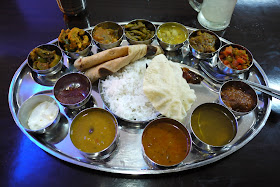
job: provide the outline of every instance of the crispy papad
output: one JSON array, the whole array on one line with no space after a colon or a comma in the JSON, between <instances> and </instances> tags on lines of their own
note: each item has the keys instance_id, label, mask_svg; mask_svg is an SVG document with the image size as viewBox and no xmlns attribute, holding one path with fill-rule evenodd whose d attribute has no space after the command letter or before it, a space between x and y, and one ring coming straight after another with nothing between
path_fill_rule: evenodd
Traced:
<instances>
[{"instance_id":1,"label":"crispy papad","mask_svg":"<svg viewBox=\"0 0 280 187\"><path fill-rule=\"evenodd\" d=\"M182 76L182 70L179 64L170 61L162 54L161 54L154 57L148 67L145 74L143 82L143 90L145 94L156 110L167 117L169 117L182 122L191 106L196 99L196 96L194 90L190 88L186 80Z\"/></svg>"}]
</instances>

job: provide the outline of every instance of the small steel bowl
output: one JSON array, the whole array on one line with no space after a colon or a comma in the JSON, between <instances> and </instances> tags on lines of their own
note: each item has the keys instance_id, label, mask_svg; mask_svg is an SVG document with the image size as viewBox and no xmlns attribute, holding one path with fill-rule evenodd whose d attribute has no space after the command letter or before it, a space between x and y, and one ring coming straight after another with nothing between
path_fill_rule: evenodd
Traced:
<instances>
[{"instance_id":1,"label":"small steel bowl","mask_svg":"<svg viewBox=\"0 0 280 187\"><path fill-rule=\"evenodd\" d=\"M118 127L118 123L116 119L113 114L106 110L101 108L87 108L76 115L71 124L69 131L71 141L76 148L78 149L81 154L87 158L97 160L105 159L109 157L117 147L119 136ZM110 145L105 148L101 147L97 148L98 151L94 152L87 152L85 146L88 146L87 141L84 137L91 138L90 135L91 133L98 132L100 131L94 122L95 120L91 123L90 124L85 122L86 121L81 118L87 117L85 118L89 118L91 114L96 112L99 113L99 114L105 112L106 115L108 115L108 120L110 117L111 122L113 122L115 126L114 133L114 137L112 142L109 141L109 139L107 143L105 137L101 137L105 139L102 139L101 140L99 136L100 145L102 141L104 144L108 144ZM103 134L110 134L108 130L110 127L108 126L105 130L103 127ZM91 118L93 118L101 122L100 120L104 120L106 119L103 115L101 119L96 119L96 116L95 116ZM93 128L88 130L86 125L90 125L88 127ZM95 143L95 140L91 140L89 141ZM80 132L79 133L75 135L75 134L78 130ZM73 126L78 125L77 129ZM110 123L106 121L107 124Z\"/></svg>"},{"instance_id":2,"label":"small steel bowl","mask_svg":"<svg viewBox=\"0 0 280 187\"><path fill-rule=\"evenodd\" d=\"M125 35L127 40L129 44L146 44L148 45L152 43L154 38L155 38L156 27L155 26L153 23L147 20L143 19L136 19L132 21L127 24L132 24L136 22L141 21L146 27L148 29L151 31L154 31L154 35L150 38L146 40L142 41L137 41L130 38L128 36L126 33L127 30L129 30L125 28L125 27L124 25L125 31Z\"/></svg>"},{"instance_id":3,"label":"small steel bowl","mask_svg":"<svg viewBox=\"0 0 280 187\"><path fill-rule=\"evenodd\" d=\"M89 100L91 96L92 86L90 79L88 77L81 73L69 73L59 78L55 84L53 90L53 96L54 94L56 100L58 100L61 105L70 109L76 109L81 107L85 105Z\"/></svg>"},{"instance_id":4,"label":"small steel bowl","mask_svg":"<svg viewBox=\"0 0 280 187\"><path fill-rule=\"evenodd\" d=\"M97 46L103 50L104 50L116 47L120 45L123 39L124 34L124 30L123 29L120 25L115 22L110 21L107 21L100 23L96 25L92 31L92 37L94 42ZM118 36L118 40L116 42L105 44L106 43L101 43L94 38L96 37L94 37L96 29L100 27L104 29L111 29L116 31Z\"/></svg>"},{"instance_id":5,"label":"small steel bowl","mask_svg":"<svg viewBox=\"0 0 280 187\"><path fill-rule=\"evenodd\" d=\"M27 63L31 70L36 73L44 76L53 75L60 71L63 65L63 54L60 48L57 46L53 44L43 44L36 47L37 48L52 51L56 50L55 51L57 55L61 56L61 57L58 63L54 66L50 68L45 70L41 70L35 69L33 67L33 63L34 63L30 56L30 54L35 48L30 52L27 58Z\"/></svg>"},{"instance_id":6,"label":"small steel bowl","mask_svg":"<svg viewBox=\"0 0 280 187\"><path fill-rule=\"evenodd\" d=\"M191 121L190 126L191 130L191 134L193 142L198 148L209 153L219 152L228 150L231 146L230 143L235 137L237 133L238 127L238 123L233 113L227 108L220 104L216 103L204 103L195 108L191 115ZM219 146L216 140L210 139L210 137L226 137L224 136L220 136L214 133L223 133L221 129L225 129L225 127L221 128L217 127L212 128L215 130L210 131L210 125L214 125L209 122L210 117L215 122L223 120L220 125L225 125L225 118L227 118L232 125L232 128L228 127L232 132L232 136L228 135L228 139L224 139L223 142L219 142ZM207 119L203 119L209 111L215 112L216 116L211 116ZM219 112L224 117L219 116L218 118ZM207 123L207 126L204 124ZM215 141L215 143L212 142ZM197 120L197 125L196 123Z\"/></svg>"},{"instance_id":7,"label":"small steel bowl","mask_svg":"<svg viewBox=\"0 0 280 187\"><path fill-rule=\"evenodd\" d=\"M144 129L142 136L142 150L144 159L147 163L147 164L153 168L165 168L174 167L178 165L186 159L191 150L192 146L192 139L190 134L184 125L178 121L173 119L164 117L165 118L158 118L150 122ZM163 147L168 148L162 152L164 158L168 159L159 161L159 155L156 151L162 151ZM174 159L174 154L179 157L177 160L167 160L170 159ZM166 139L168 143L164 142L164 140L160 140L160 138ZM165 137L172 137L173 139L168 138L168 141ZM174 127L170 129L170 123ZM180 139L181 144L176 140ZM163 134L158 134L159 132L163 132ZM166 127L163 130L162 127L164 126ZM175 147L175 151L171 149ZM183 151L180 154L179 151ZM165 125L167 122L168 126ZM173 128L177 131L172 130ZM170 164L165 163L169 162ZM168 134L168 136L165 135Z\"/></svg>"},{"instance_id":8,"label":"small steel bowl","mask_svg":"<svg viewBox=\"0 0 280 187\"><path fill-rule=\"evenodd\" d=\"M179 23L175 22L168 22L166 23L165 23L159 26L156 31L157 40L162 48L165 50L170 51L175 51L182 47L184 45L188 38L188 32L187 28L183 25ZM176 44L170 44L163 41L162 40L158 35L159 35L158 33L162 27L167 27L165 26L177 27L181 28L185 33L186 34L186 38L183 42Z\"/></svg>"},{"instance_id":9,"label":"small steel bowl","mask_svg":"<svg viewBox=\"0 0 280 187\"><path fill-rule=\"evenodd\" d=\"M218 54L218 67L223 73L228 75L233 74L239 74L247 72L252 66L253 64L253 56L249 50L243 46L242 46L238 44L226 44L219 49ZM245 50L247 55L248 55L250 62L250 66L248 68L240 70L234 69L231 68L225 65L222 61L220 57L220 53L228 46L233 46L231 47L240 49Z\"/></svg>"},{"instance_id":10,"label":"small steel bowl","mask_svg":"<svg viewBox=\"0 0 280 187\"><path fill-rule=\"evenodd\" d=\"M242 81L237 81L231 80L226 82L220 87L219 96L219 100L221 104L222 104L230 110L237 116L242 116L254 111L257 106L258 102L258 96L253 88L247 84ZM247 109L248 105L244 104L244 99L247 99L242 95L237 94L241 92L238 91L241 91L251 98L252 105L249 109L248 107ZM228 88L232 89L231 90L230 96L224 92ZM246 105L240 108L241 104ZM230 106L231 103L234 106ZM235 104L232 102L236 102ZM228 99L228 101L225 100ZM243 99L242 101L240 100Z\"/></svg>"},{"instance_id":11,"label":"small steel bowl","mask_svg":"<svg viewBox=\"0 0 280 187\"><path fill-rule=\"evenodd\" d=\"M62 45L64 44L58 41L58 45L67 56L73 59L78 59L79 57L83 57L88 56L89 52L90 53L92 46L92 38L89 32L87 31L85 31L85 33L88 37L90 42L89 44L84 50L76 52L73 52L65 50L64 46Z\"/></svg>"},{"instance_id":12,"label":"small steel bowl","mask_svg":"<svg viewBox=\"0 0 280 187\"><path fill-rule=\"evenodd\" d=\"M47 95L35 95L24 101L22 105L20 106L18 114L18 118L20 123L24 128L27 132L38 134L49 134L57 125L60 119L60 114L59 107L56 101L51 97ZM53 102L57 106L58 110L53 121L49 123L44 127L40 129L31 129L28 125L28 121L32 112L34 108L44 101Z\"/></svg>"},{"instance_id":13,"label":"small steel bowl","mask_svg":"<svg viewBox=\"0 0 280 187\"><path fill-rule=\"evenodd\" d=\"M208 59L213 57L217 52L220 47L221 47L222 43L218 35L213 32L212 32L208 30L203 29L199 29L199 30L194 31L190 34L188 39L189 43L190 50L193 56L199 59ZM192 37L196 37L198 32L199 32L199 31L204 33L205 32L206 32L214 36L215 36L216 39L215 46L216 51L207 53L208 52L202 52L194 48L191 43L190 40Z\"/></svg>"}]
</instances>

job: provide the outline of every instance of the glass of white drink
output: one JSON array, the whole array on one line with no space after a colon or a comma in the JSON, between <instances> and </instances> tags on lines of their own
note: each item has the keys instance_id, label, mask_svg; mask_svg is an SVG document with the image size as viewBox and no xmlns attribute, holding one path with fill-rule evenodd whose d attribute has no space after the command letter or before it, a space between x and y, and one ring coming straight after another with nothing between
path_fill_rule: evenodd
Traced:
<instances>
[{"instance_id":1,"label":"glass of white drink","mask_svg":"<svg viewBox=\"0 0 280 187\"><path fill-rule=\"evenodd\" d=\"M237 0L205 0L201 3L195 0L189 0L190 5L198 12L198 20L201 25L206 28L210 30L217 31L225 29L229 24L231 19L232 14L234 10Z\"/></svg>"}]
</instances>

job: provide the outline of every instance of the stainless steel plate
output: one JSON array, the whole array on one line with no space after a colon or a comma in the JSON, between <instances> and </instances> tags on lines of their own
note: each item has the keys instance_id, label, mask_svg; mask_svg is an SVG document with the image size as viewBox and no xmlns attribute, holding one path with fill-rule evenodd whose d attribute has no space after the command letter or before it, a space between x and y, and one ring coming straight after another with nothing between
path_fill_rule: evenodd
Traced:
<instances>
[{"instance_id":1,"label":"stainless steel plate","mask_svg":"<svg viewBox=\"0 0 280 187\"><path fill-rule=\"evenodd\" d=\"M101 161L94 161L84 158L75 148L71 143L68 131L71 122L74 117L79 111L75 110L68 110L61 106L60 109L62 115L57 129L56 134L43 136L33 135L25 131L17 118L17 114L22 103L31 96L44 93L53 97L52 92L53 86L56 80L65 73L78 71L73 66L73 61L68 60L65 56L63 68L59 73L50 77L43 77L32 73L25 60L17 70L11 82L8 97L10 110L17 125L26 136L43 150L58 158L71 163L92 169L115 173L143 175L141 174L157 174L183 171L209 164L219 160L231 154L241 148L257 135L265 124L271 111L271 98L257 91L259 99L258 106L255 111L238 119L239 125L237 136L231 143L227 151L212 153L208 153L193 146L190 154L178 167L166 169L154 169L148 166L144 160L141 149L141 137L144 126L131 123L118 119L119 123L120 138L117 149L109 159ZM202 75L205 79L200 85L190 85L195 91L198 98L189 111L185 121L186 128L190 129L189 124L190 115L195 107L206 102L218 102L218 90L221 85L216 84L205 75L200 69L198 65L199 61L191 56L186 44L180 51L172 52L167 52L166 55L170 60L180 63L182 67L186 67ZM265 85L267 85L268 79L264 72L257 62L254 59L254 64L249 73L241 77L246 78L251 81ZM98 92L97 81L93 86L92 97L86 107L96 106L101 107L105 107ZM92 53L97 53L97 47L92 46ZM220 39L225 43L231 43L222 38ZM186 27L190 31L196 30L194 28ZM122 45L127 45L127 41L123 40ZM48 43L58 43L56 39ZM155 25L160 25L160 22L154 22ZM156 39L152 44L157 44ZM122 22L121 25L128 22Z\"/></svg>"}]
</instances>

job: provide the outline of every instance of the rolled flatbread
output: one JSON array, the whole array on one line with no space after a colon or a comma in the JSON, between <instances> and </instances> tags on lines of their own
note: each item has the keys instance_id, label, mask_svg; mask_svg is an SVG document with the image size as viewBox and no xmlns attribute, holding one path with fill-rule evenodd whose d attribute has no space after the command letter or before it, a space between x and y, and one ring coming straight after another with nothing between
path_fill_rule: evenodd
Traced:
<instances>
[{"instance_id":1,"label":"rolled flatbread","mask_svg":"<svg viewBox=\"0 0 280 187\"><path fill-rule=\"evenodd\" d=\"M159 46L155 46L149 47L148 46L144 44L139 44L141 45L134 45L128 46L128 55L113 59L98 65L89 69L85 71L85 75L88 76L91 81L94 82L100 78L105 77L114 73L121 69L123 67L127 65L132 62L134 62L148 55L151 56L163 53L163 51Z\"/></svg>"},{"instance_id":2,"label":"rolled flatbread","mask_svg":"<svg viewBox=\"0 0 280 187\"><path fill-rule=\"evenodd\" d=\"M89 69L86 72L85 70L85 75L93 82L94 82L100 78L103 77L107 77L105 76L110 75L117 71L128 64L129 64L129 60L128 56L124 56L126 57L122 57L112 60Z\"/></svg>"},{"instance_id":3,"label":"rolled flatbread","mask_svg":"<svg viewBox=\"0 0 280 187\"><path fill-rule=\"evenodd\" d=\"M90 56L79 58L74 62L74 67L81 71L83 71L94 66L104 63L104 62L112 60L120 57L127 56L128 54L128 46L123 46L121 47L117 47L100 52Z\"/></svg>"}]
</instances>

